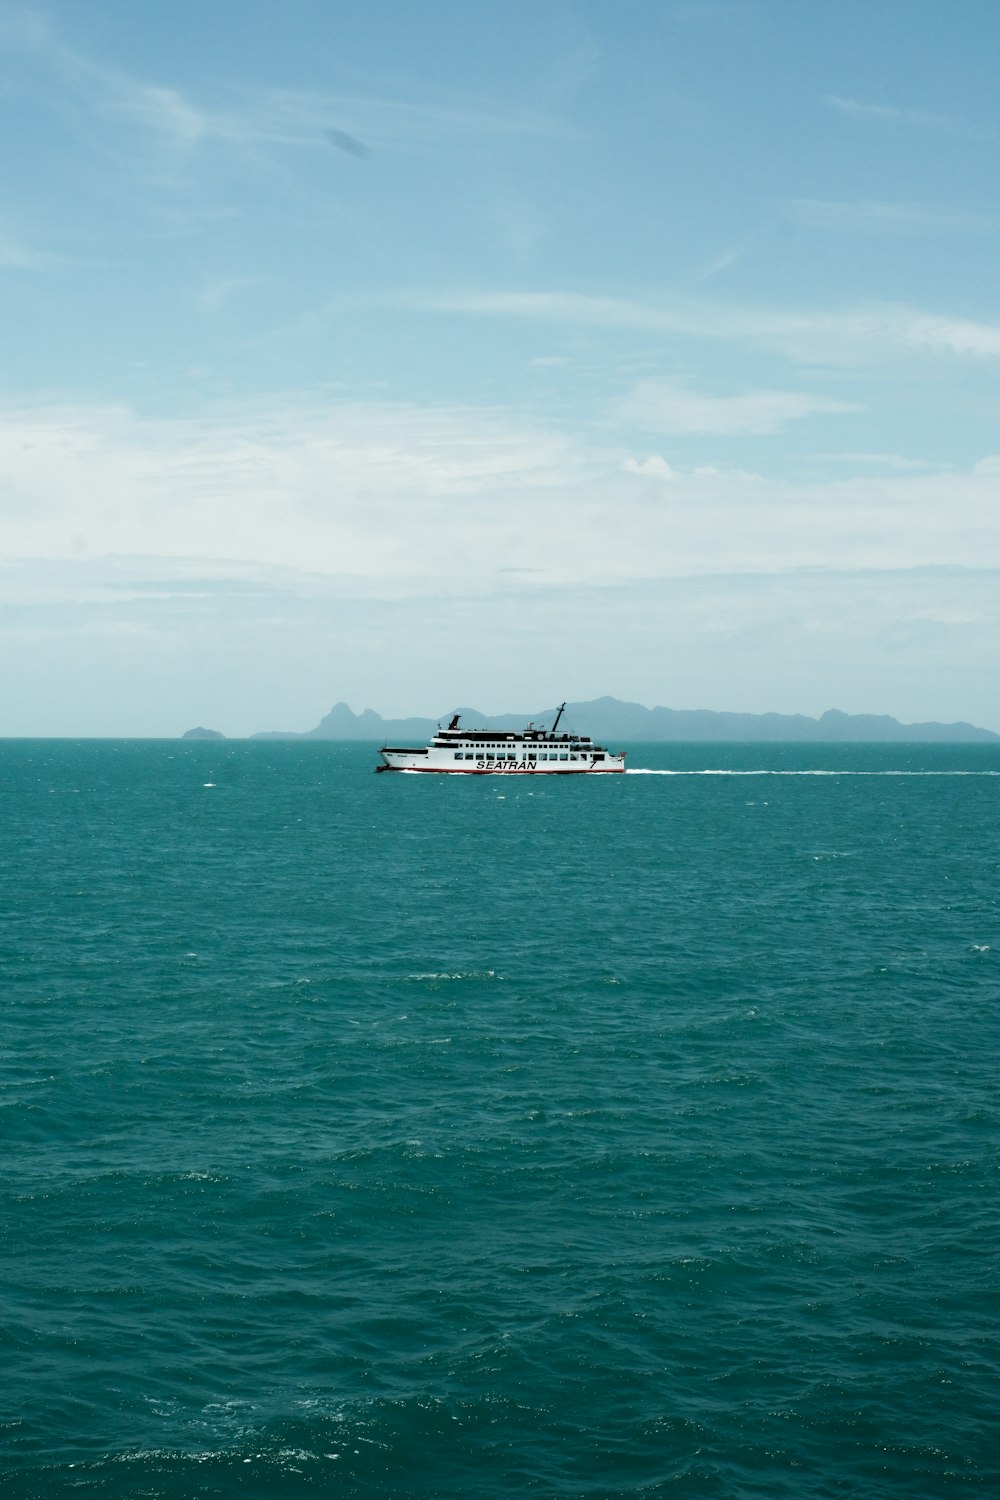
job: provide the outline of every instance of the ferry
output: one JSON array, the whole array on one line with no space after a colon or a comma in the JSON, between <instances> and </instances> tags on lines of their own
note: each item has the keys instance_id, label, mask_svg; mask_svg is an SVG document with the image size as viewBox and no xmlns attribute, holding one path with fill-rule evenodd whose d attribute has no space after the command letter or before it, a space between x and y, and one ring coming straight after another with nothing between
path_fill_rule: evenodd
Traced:
<instances>
[{"instance_id":1,"label":"ferry","mask_svg":"<svg viewBox=\"0 0 1000 1500\"><path fill-rule=\"evenodd\" d=\"M557 732L566 706L563 702L550 730L530 724L521 732L461 729L459 714L455 714L446 728L439 727L430 744L422 748L381 746L382 761L375 770L475 775L492 774L575 775L621 773L625 771L625 752L616 753L592 742L589 736Z\"/></svg>"}]
</instances>

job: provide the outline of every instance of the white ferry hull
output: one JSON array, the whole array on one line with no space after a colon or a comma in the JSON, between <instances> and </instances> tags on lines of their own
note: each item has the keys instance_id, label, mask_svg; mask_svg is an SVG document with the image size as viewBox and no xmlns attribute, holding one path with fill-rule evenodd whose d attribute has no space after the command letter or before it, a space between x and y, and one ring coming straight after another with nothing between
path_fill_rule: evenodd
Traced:
<instances>
[{"instance_id":1,"label":"white ferry hull","mask_svg":"<svg viewBox=\"0 0 1000 1500\"><path fill-rule=\"evenodd\" d=\"M625 771L624 756L607 756L604 764L551 764L528 761L498 761L470 765L428 764L428 757L421 757L418 764L414 758L399 756L383 751L384 764L376 768L381 771L395 771L425 774L478 775L554 775L617 774Z\"/></svg>"}]
</instances>

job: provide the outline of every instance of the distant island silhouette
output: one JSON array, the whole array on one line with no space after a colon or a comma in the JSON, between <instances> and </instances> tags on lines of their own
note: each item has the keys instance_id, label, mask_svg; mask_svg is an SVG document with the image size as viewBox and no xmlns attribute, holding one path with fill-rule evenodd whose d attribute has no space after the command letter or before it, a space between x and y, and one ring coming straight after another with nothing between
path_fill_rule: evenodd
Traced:
<instances>
[{"instance_id":1,"label":"distant island silhouette","mask_svg":"<svg viewBox=\"0 0 1000 1500\"><path fill-rule=\"evenodd\" d=\"M606 742L613 740L630 741L887 742L1000 743L1000 734L963 722L905 724L888 715L852 715L832 708L818 718L774 713L758 714L648 707L607 696L591 701L567 703L563 725ZM553 722L555 706L527 713L486 716L472 708L449 709L438 718L385 719L370 708L356 715L345 702L338 702L315 728L303 732L269 731L249 736L256 740L348 740L423 744L454 713L459 713L465 728L522 729L529 720L542 725ZM200 728L189 730L184 738L223 738L217 732Z\"/></svg>"},{"instance_id":2,"label":"distant island silhouette","mask_svg":"<svg viewBox=\"0 0 1000 1500\"><path fill-rule=\"evenodd\" d=\"M204 726L197 726L185 732L181 737L188 740L198 739L199 740L217 740L227 738L224 734L219 731L203 727Z\"/></svg>"}]
</instances>

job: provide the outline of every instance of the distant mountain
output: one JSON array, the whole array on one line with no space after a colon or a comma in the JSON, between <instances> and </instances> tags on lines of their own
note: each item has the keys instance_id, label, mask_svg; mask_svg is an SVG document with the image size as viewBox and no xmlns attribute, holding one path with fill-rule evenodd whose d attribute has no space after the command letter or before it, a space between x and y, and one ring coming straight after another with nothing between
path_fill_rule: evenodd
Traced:
<instances>
[{"instance_id":1,"label":"distant mountain","mask_svg":"<svg viewBox=\"0 0 1000 1500\"><path fill-rule=\"evenodd\" d=\"M1000 742L999 734L963 722L904 724L888 715L851 715L831 708L818 719L800 715L730 713L705 710L677 710L664 707L649 708L603 696L595 701L568 703L560 728L573 729L603 741L773 741L824 742L836 741L875 742ZM384 719L370 708L357 715L341 701L312 729L301 733L276 731L253 735L254 739L358 740L401 744L426 742L441 721L446 723L453 712L459 712L464 728L522 729L530 718L535 724L551 725L557 709L551 707L533 713L486 716L471 708L451 710L440 718ZM189 736L204 737L209 731L189 731Z\"/></svg>"},{"instance_id":2,"label":"distant mountain","mask_svg":"<svg viewBox=\"0 0 1000 1500\"><path fill-rule=\"evenodd\" d=\"M193 739L202 740L221 740L227 737L220 732L200 726L198 726L185 732L180 738L191 740Z\"/></svg>"}]
</instances>

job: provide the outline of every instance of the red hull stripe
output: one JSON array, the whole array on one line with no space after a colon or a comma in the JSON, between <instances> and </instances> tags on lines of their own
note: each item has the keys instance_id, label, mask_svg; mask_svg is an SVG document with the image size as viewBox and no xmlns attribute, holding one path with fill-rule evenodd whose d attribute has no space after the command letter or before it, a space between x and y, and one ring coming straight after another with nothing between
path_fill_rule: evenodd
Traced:
<instances>
[{"instance_id":1,"label":"red hull stripe","mask_svg":"<svg viewBox=\"0 0 1000 1500\"><path fill-rule=\"evenodd\" d=\"M498 775L508 776L515 775L531 776L536 775L567 775L624 774L625 767L600 769L582 768L578 770L532 771L523 770L509 771L480 770L473 768L468 769L425 767L399 767L386 764L385 769L392 771L431 774Z\"/></svg>"}]
</instances>

